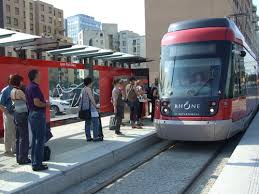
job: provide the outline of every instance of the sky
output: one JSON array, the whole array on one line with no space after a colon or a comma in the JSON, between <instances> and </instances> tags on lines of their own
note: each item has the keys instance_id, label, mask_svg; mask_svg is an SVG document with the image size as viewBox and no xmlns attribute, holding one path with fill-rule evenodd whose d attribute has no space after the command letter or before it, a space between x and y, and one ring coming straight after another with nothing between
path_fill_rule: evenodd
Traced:
<instances>
[{"instance_id":1,"label":"sky","mask_svg":"<svg viewBox=\"0 0 259 194\"><path fill-rule=\"evenodd\" d=\"M63 9L64 13L64 17L66 17L78 14L84 14L92 16L97 20L103 23L117 23L119 26L119 30L130 30L138 33L141 35L145 35L145 19L144 4L144 0L41 0L51 4L58 8Z\"/></svg>"},{"instance_id":2,"label":"sky","mask_svg":"<svg viewBox=\"0 0 259 194\"><path fill-rule=\"evenodd\" d=\"M119 26L119 30L131 30L140 34L141 35L145 35L145 19L144 0L41 0L43 1L52 4L56 7L64 10L64 16L66 17L78 14L84 14L92 16L97 20L103 23L117 23ZM258 6L258 16L259 14L259 0L253 0L254 4Z\"/></svg>"}]
</instances>

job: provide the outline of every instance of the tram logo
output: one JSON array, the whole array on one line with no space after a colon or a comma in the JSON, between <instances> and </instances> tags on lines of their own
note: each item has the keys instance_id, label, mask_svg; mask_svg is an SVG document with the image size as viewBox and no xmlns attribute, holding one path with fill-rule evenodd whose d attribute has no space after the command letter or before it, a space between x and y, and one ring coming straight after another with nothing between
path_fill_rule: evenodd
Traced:
<instances>
[{"instance_id":1,"label":"tram logo","mask_svg":"<svg viewBox=\"0 0 259 194\"><path fill-rule=\"evenodd\" d=\"M176 109L183 109L187 110L194 109L198 109L199 111L200 107L200 104L193 104L188 101L187 101L183 104L175 104L174 107Z\"/></svg>"}]
</instances>

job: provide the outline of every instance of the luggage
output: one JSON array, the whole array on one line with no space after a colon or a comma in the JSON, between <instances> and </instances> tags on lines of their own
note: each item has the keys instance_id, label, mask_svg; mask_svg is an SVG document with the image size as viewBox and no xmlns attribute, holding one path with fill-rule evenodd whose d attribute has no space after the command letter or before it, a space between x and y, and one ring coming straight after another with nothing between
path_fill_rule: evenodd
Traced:
<instances>
[{"instance_id":1,"label":"luggage","mask_svg":"<svg viewBox=\"0 0 259 194\"><path fill-rule=\"evenodd\" d=\"M111 116L110 119L109 126L109 130L115 130L116 128L116 121L115 116Z\"/></svg>"},{"instance_id":2,"label":"luggage","mask_svg":"<svg viewBox=\"0 0 259 194\"><path fill-rule=\"evenodd\" d=\"M50 150L49 146L44 146L44 156L43 160L45 161L49 161L50 159L51 154L51 150Z\"/></svg>"}]
</instances>

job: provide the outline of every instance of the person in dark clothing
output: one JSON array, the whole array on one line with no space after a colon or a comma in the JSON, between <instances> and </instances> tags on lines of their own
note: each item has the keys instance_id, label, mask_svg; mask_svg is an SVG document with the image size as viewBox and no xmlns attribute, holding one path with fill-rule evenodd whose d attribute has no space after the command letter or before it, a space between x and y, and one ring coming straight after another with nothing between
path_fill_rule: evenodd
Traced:
<instances>
[{"instance_id":1,"label":"person in dark clothing","mask_svg":"<svg viewBox=\"0 0 259 194\"><path fill-rule=\"evenodd\" d=\"M20 77L22 76L15 74L17 75L13 75L10 81L11 85L12 84L13 88L11 92L11 97L14 107L14 120L16 128L16 155L17 163L21 165L31 163L31 161L28 157L29 147L29 140L28 119L28 109L27 109L25 93L22 90L22 85L23 77Z\"/></svg>"},{"instance_id":2,"label":"person in dark clothing","mask_svg":"<svg viewBox=\"0 0 259 194\"><path fill-rule=\"evenodd\" d=\"M130 107L130 119L132 127L133 128L137 128L141 129L142 127L138 125L137 124L139 112L138 91L137 93L136 84L136 80L133 76L129 81L131 82L126 86L126 96L128 103Z\"/></svg>"},{"instance_id":3,"label":"person in dark clothing","mask_svg":"<svg viewBox=\"0 0 259 194\"><path fill-rule=\"evenodd\" d=\"M122 122L124 111L124 104L122 92L120 89L121 83L119 79L114 81L114 88L112 92L112 99L114 110L115 117L115 121L116 125L115 132L117 135L121 135L120 128Z\"/></svg>"},{"instance_id":4,"label":"person in dark clothing","mask_svg":"<svg viewBox=\"0 0 259 194\"><path fill-rule=\"evenodd\" d=\"M32 152L31 150L32 167L33 171L38 171L47 170L48 166L44 164L43 165L44 153L44 149L46 133L46 118L45 111L46 113L46 108L50 106L50 104L45 101L43 94L39 86L40 82L40 72L37 70L31 70L28 75L29 78L31 82L26 89L26 98L29 111L29 123L31 128L32 134Z\"/></svg>"},{"instance_id":5,"label":"person in dark clothing","mask_svg":"<svg viewBox=\"0 0 259 194\"><path fill-rule=\"evenodd\" d=\"M159 98L158 88L158 84L159 84L158 80L156 77L155 82L152 87L151 89L152 97L151 101L152 105L151 119L152 123L154 121L155 109L156 100Z\"/></svg>"}]
</instances>

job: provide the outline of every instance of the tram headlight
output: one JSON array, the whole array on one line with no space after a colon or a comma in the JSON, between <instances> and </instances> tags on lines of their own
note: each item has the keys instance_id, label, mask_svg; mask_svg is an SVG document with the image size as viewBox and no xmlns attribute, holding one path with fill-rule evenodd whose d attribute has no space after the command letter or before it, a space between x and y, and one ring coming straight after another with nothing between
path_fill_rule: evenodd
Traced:
<instances>
[{"instance_id":1,"label":"tram headlight","mask_svg":"<svg viewBox=\"0 0 259 194\"><path fill-rule=\"evenodd\" d=\"M171 109L170 102L166 101L162 101L164 102L161 102L161 113L165 115L170 115L171 113Z\"/></svg>"},{"instance_id":2,"label":"tram headlight","mask_svg":"<svg viewBox=\"0 0 259 194\"><path fill-rule=\"evenodd\" d=\"M217 102L216 101L212 101L210 102L209 103L209 111L210 115L214 115L216 112L217 106Z\"/></svg>"},{"instance_id":3,"label":"tram headlight","mask_svg":"<svg viewBox=\"0 0 259 194\"><path fill-rule=\"evenodd\" d=\"M215 109L214 108L210 108L210 113L213 114L215 113Z\"/></svg>"}]
</instances>

